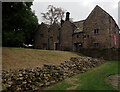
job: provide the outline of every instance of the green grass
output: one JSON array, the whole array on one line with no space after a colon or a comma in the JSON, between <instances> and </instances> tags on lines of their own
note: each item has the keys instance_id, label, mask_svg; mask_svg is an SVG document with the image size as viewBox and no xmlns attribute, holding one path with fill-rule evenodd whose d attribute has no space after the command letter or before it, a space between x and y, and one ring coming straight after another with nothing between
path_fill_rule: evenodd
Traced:
<instances>
[{"instance_id":1,"label":"green grass","mask_svg":"<svg viewBox=\"0 0 120 92\"><path fill-rule=\"evenodd\" d=\"M106 78L111 75L117 74L118 72L118 63L117 61L113 62L115 61L109 61L98 67L94 68L91 70L85 73L76 75L63 81L48 88L46 89L49 90L117 90L115 89L110 85L105 82ZM70 79L72 81L74 79L76 79L76 81L73 81L75 83L69 83ZM69 80L69 81L65 81L68 80Z\"/></svg>"}]
</instances>

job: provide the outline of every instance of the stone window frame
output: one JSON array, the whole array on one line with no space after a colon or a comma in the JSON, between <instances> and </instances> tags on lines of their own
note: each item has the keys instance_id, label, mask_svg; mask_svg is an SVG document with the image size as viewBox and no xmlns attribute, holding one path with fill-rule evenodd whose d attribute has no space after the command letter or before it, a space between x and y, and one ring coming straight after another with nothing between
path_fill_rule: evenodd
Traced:
<instances>
[{"instance_id":1,"label":"stone window frame","mask_svg":"<svg viewBox=\"0 0 120 92\"><path fill-rule=\"evenodd\" d=\"M87 37L87 35L85 33L83 36L83 39L86 39Z\"/></svg>"},{"instance_id":2,"label":"stone window frame","mask_svg":"<svg viewBox=\"0 0 120 92\"><path fill-rule=\"evenodd\" d=\"M94 47L97 48L99 48L100 43L96 42L95 44L94 42Z\"/></svg>"},{"instance_id":3,"label":"stone window frame","mask_svg":"<svg viewBox=\"0 0 120 92\"><path fill-rule=\"evenodd\" d=\"M94 29L94 33L95 35L99 34L99 29L97 28L98 29Z\"/></svg>"}]
</instances>

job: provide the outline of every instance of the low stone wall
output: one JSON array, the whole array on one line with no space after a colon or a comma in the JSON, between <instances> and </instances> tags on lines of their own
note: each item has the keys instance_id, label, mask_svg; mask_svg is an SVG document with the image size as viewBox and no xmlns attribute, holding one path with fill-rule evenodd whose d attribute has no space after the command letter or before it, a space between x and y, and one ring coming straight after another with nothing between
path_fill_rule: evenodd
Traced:
<instances>
[{"instance_id":1,"label":"low stone wall","mask_svg":"<svg viewBox=\"0 0 120 92\"><path fill-rule=\"evenodd\" d=\"M120 62L120 49L98 49L92 48L94 49L90 48L92 49L88 48L89 49L85 48L82 48L78 50L78 52L86 56L87 56L95 58L102 58L106 60L114 60L118 61L119 60Z\"/></svg>"},{"instance_id":2,"label":"low stone wall","mask_svg":"<svg viewBox=\"0 0 120 92\"><path fill-rule=\"evenodd\" d=\"M63 80L68 77L72 76L76 74L83 73L94 67L99 65L103 63L104 63L104 61L103 59L99 59L88 57L70 57L72 58L68 61L64 61L66 62L59 64L61 65L54 66L56 65L50 65L44 64L42 68L38 67L30 69L23 69L11 71L3 70L2 75L2 81L3 85L7 88L3 91L18 91L16 90L22 91L39 90L43 89L43 88L51 85Z\"/></svg>"}]
</instances>

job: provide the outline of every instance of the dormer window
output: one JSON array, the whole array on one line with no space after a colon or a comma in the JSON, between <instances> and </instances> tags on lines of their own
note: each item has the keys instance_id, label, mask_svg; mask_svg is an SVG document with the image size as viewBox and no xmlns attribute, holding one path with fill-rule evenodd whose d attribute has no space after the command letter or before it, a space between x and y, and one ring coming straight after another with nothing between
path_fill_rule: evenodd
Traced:
<instances>
[{"instance_id":1,"label":"dormer window","mask_svg":"<svg viewBox=\"0 0 120 92\"><path fill-rule=\"evenodd\" d=\"M94 29L94 34L98 34L99 33L99 29Z\"/></svg>"}]
</instances>

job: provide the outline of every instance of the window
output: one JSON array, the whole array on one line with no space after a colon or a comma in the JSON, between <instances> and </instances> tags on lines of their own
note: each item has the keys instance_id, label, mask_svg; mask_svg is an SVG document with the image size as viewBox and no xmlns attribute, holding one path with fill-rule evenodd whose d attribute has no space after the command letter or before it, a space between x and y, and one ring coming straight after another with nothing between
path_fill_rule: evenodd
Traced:
<instances>
[{"instance_id":1,"label":"window","mask_svg":"<svg viewBox=\"0 0 120 92\"><path fill-rule=\"evenodd\" d=\"M41 39L44 35L42 34L40 34Z\"/></svg>"},{"instance_id":2,"label":"window","mask_svg":"<svg viewBox=\"0 0 120 92\"><path fill-rule=\"evenodd\" d=\"M86 39L86 35L85 36L84 34L83 39Z\"/></svg>"},{"instance_id":3,"label":"window","mask_svg":"<svg viewBox=\"0 0 120 92\"><path fill-rule=\"evenodd\" d=\"M94 47L97 48L99 47L99 43L94 43Z\"/></svg>"},{"instance_id":4,"label":"window","mask_svg":"<svg viewBox=\"0 0 120 92\"><path fill-rule=\"evenodd\" d=\"M60 30L60 28L57 29Z\"/></svg>"},{"instance_id":5,"label":"window","mask_svg":"<svg viewBox=\"0 0 120 92\"><path fill-rule=\"evenodd\" d=\"M99 29L94 29L94 34L98 34L99 33Z\"/></svg>"},{"instance_id":6,"label":"window","mask_svg":"<svg viewBox=\"0 0 120 92\"><path fill-rule=\"evenodd\" d=\"M89 38L89 35L86 36Z\"/></svg>"},{"instance_id":7,"label":"window","mask_svg":"<svg viewBox=\"0 0 120 92\"><path fill-rule=\"evenodd\" d=\"M77 35L77 38L79 38L79 35Z\"/></svg>"}]
</instances>

